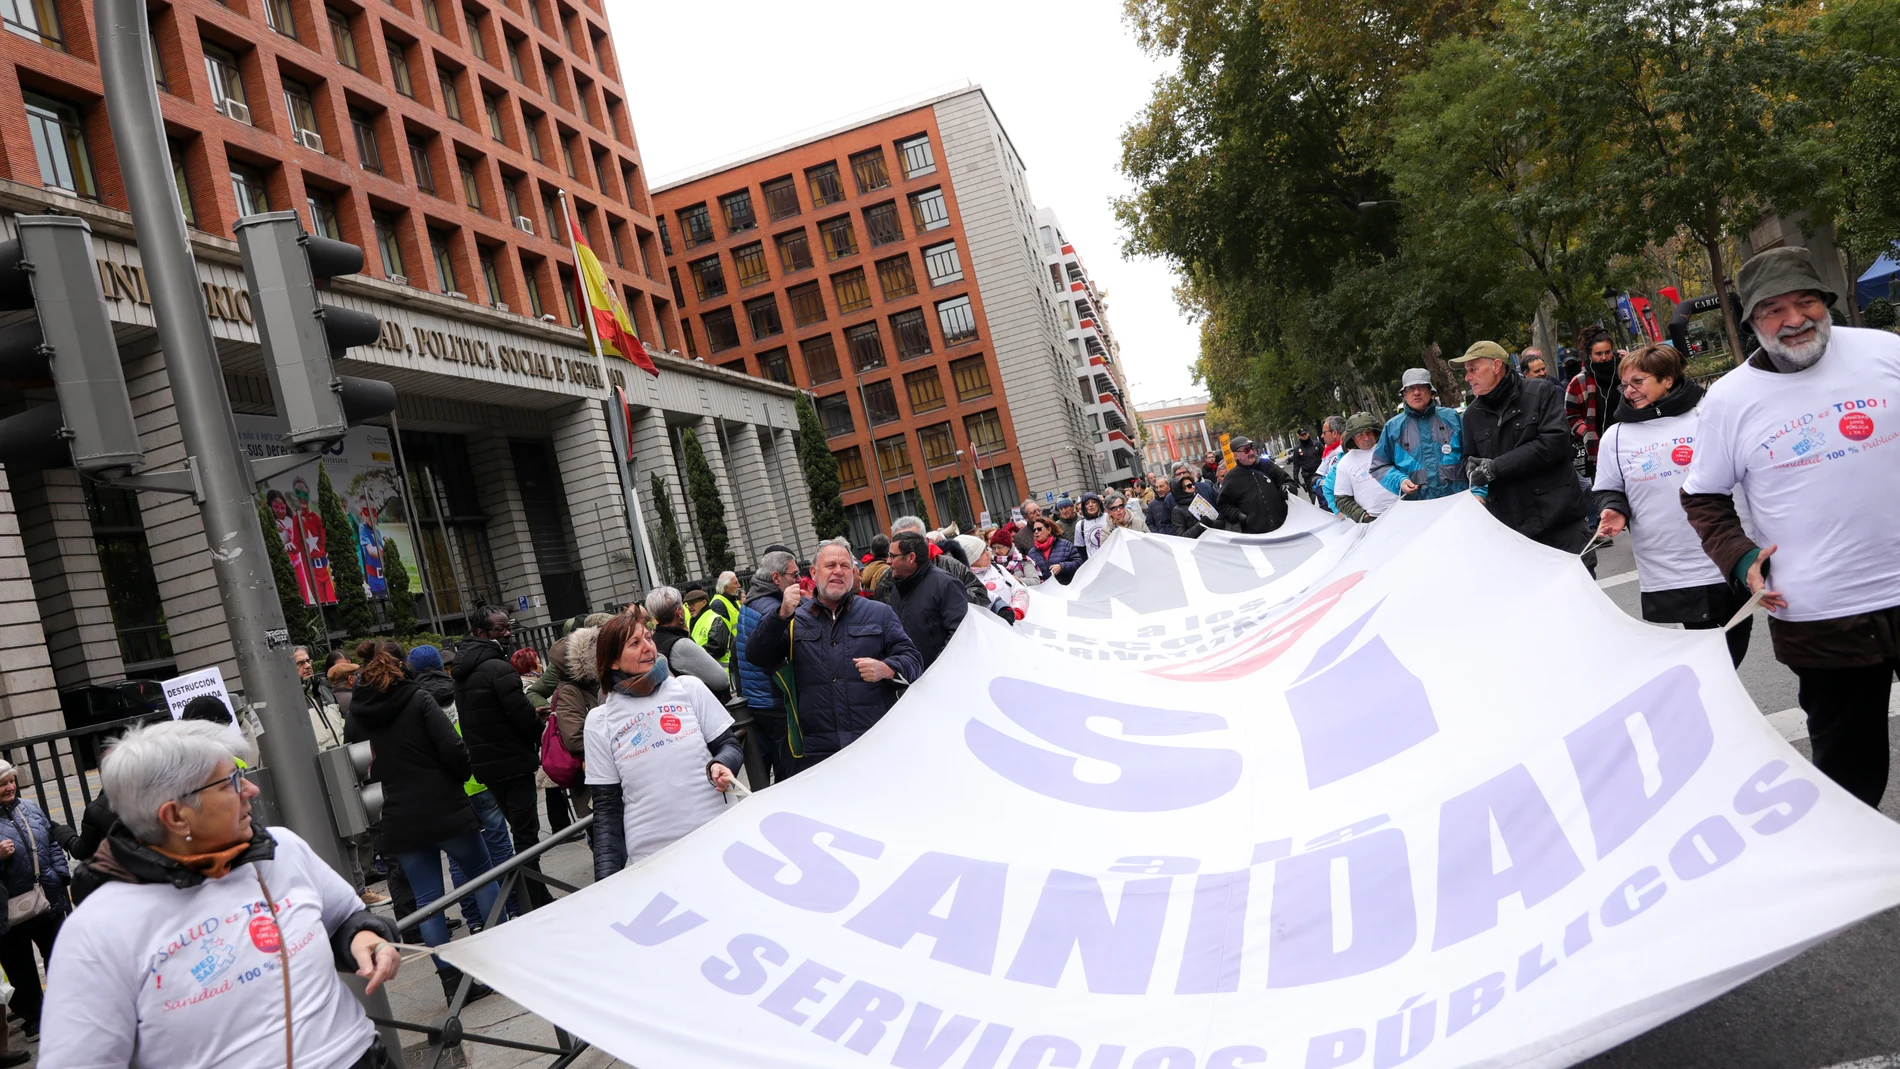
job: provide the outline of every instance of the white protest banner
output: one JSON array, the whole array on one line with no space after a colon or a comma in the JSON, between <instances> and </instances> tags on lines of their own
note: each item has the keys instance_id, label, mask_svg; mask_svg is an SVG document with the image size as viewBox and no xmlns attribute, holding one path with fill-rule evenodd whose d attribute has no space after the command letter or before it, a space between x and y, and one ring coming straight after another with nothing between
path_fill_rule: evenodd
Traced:
<instances>
[{"instance_id":1,"label":"white protest banner","mask_svg":"<svg viewBox=\"0 0 1900 1069\"><path fill-rule=\"evenodd\" d=\"M1720 633L1664 630L1629 618L1603 596L1573 556L1529 543L1465 496L1397 506L1373 525L1348 528L1332 562L1286 591L1303 562L1256 580L1276 612L1180 658L1083 660L983 614L971 614L941 659L878 726L837 756L732 808L661 853L557 903L440 951L530 1009L643 1069L708 1066L948 1069L1191 1069L1571 1065L1709 999L1900 899L1900 828L1825 780L1768 726L1733 673ZM1590 671L1554 678L1545 662L1518 655L1518 636L1564 633L1589 652ZM1201 549L1170 540L1143 578L1187 583L1198 597L1248 598L1200 584ZM1116 569L1092 561L1062 596L1074 608ZM1132 639L1146 617L1113 603L1108 619Z\"/></svg>"},{"instance_id":2,"label":"white protest banner","mask_svg":"<svg viewBox=\"0 0 1900 1069\"><path fill-rule=\"evenodd\" d=\"M195 698L204 695L214 696L224 703L228 712L233 706L219 667L213 666L161 681L162 686L172 719L181 719L185 705Z\"/></svg>"}]
</instances>

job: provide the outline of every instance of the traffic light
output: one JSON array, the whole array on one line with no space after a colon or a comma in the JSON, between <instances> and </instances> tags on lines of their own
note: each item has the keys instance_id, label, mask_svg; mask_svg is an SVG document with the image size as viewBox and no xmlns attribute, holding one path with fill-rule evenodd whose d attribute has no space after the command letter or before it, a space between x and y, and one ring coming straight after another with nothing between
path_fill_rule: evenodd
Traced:
<instances>
[{"instance_id":1,"label":"traffic light","mask_svg":"<svg viewBox=\"0 0 1900 1069\"><path fill-rule=\"evenodd\" d=\"M338 835L343 838L351 838L365 831L380 819L384 806L383 784L367 781L373 759L371 744L365 741L319 751L317 755L319 769L329 797L332 815Z\"/></svg>"},{"instance_id":2,"label":"traffic light","mask_svg":"<svg viewBox=\"0 0 1900 1069\"><path fill-rule=\"evenodd\" d=\"M37 406L0 421L0 462L22 470L73 467L86 474L128 473L144 461L109 313L99 281L89 225L73 216L19 216L17 240L0 243L0 311L36 310L37 318L0 329L0 379L23 385L53 385L59 403Z\"/></svg>"},{"instance_id":3,"label":"traffic light","mask_svg":"<svg viewBox=\"0 0 1900 1069\"><path fill-rule=\"evenodd\" d=\"M317 284L336 276L360 272L365 261L362 249L350 243L304 234L296 212L285 211L243 217L235 226L276 407L288 424L285 444L303 451L321 449L342 438L349 427L395 409L395 389L388 382L338 375L333 364L349 348L374 342L381 334L381 321L369 313L322 303L317 298Z\"/></svg>"}]
</instances>

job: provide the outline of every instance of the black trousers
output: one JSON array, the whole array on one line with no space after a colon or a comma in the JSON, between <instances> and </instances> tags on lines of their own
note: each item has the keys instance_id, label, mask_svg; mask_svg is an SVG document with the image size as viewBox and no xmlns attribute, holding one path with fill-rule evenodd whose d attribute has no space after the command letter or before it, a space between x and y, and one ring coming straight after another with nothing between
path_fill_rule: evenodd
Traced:
<instances>
[{"instance_id":1,"label":"black trousers","mask_svg":"<svg viewBox=\"0 0 1900 1069\"><path fill-rule=\"evenodd\" d=\"M521 854L538 844L541 834L537 797L539 792L532 774L488 783L488 787L500 806L510 828L516 854ZM546 885L524 876L519 882L521 902L524 912L552 902L552 896ZM525 868L541 872L537 859L526 863Z\"/></svg>"},{"instance_id":2,"label":"black trousers","mask_svg":"<svg viewBox=\"0 0 1900 1069\"><path fill-rule=\"evenodd\" d=\"M753 728L759 735L759 746L770 768L773 782L781 781L793 773L792 764L793 760L788 749L786 719L781 711L752 709L751 713ZM756 784L753 789L762 788L765 784Z\"/></svg>"},{"instance_id":3,"label":"black trousers","mask_svg":"<svg viewBox=\"0 0 1900 1069\"><path fill-rule=\"evenodd\" d=\"M1888 703L1896 672L1900 670L1900 659L1876 665L1845 668L1794 668L1799 680L1799 704L1807 715L1815 766L1867 805L1878 807L1886 788L1889 772Z\"/></svg>"},{"instance_id":4,"label":"black trousers","mask_svg":"<svg viewBox=\"0 0 1900 1069\"><path fill-rule=\"evenodd\" d=\"M64 917L57 907L32 919L11 927L0 939L0 964L16 991L8 1009L20 1014L29 1027L38 1030L43 1000L39 968L34 957L34 947L38 948L41 960L49 962L56 937Z\"/></svg>"}]
</instances>

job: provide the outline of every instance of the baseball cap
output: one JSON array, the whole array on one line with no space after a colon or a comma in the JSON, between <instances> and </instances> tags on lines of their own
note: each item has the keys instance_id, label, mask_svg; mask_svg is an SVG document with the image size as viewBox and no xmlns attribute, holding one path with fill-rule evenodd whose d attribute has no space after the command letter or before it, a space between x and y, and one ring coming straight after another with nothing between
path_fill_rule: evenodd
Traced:
<instances>
[{"instance_id":1,"label":"baseball cap","mask_svg":"<svg viewBox=\"0 0 1900 1069\"><path fill-rule=\"evenodd\" d=\"M1462 355L1449 359L1450 363L1461 364L1480 359L1496 359L1508 362L1511 358L1504 348L1493 341L1479 341L1473 343Z\"/></svg>"},{"instance_id":2,"label":"baseball cap","mask_svg":"<svg viewBox=\"0 0 1900 1069\"><path fill-rule=\"evenodd\" d=\"M1426 368L1412 368L1405 371L1402 378L1402 390L1415 386L1434 387L1429 372Z\"/></svg>"},{"instance_id":3,"label":"baseball cap","mask_svg":"<svg viewBox=\"0 0 1900 1069\"><path fill-rule=\"evenodd\" d=\"M1245 436L1235 436L1230 441L1230 449L1236 452L1254 448L1255 444L1251 439Z\"/></svg>"}]
</instances>

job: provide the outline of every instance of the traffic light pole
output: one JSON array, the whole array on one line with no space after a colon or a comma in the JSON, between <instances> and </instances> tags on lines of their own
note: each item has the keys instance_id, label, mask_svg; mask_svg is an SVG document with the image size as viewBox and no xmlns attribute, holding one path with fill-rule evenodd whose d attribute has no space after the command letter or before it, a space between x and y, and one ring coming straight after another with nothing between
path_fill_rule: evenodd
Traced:
<instances>
[{"instance_id":1,"label":"traffic light pole","mask_svg":"<svg viewBox=\"0 0 1900 1069\"><path fill-rule=\"evenodd\" d=\"M146 7L143 0L97 0L95 11L104 94L182 436L195 482L216 581L247 698L267 729L259 740L281 819L338 872L348 875L316 762L316 749L258 516L250 465L241 452L174 180L152 66Z\"/></svg>"}]
</instances>

